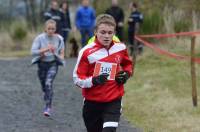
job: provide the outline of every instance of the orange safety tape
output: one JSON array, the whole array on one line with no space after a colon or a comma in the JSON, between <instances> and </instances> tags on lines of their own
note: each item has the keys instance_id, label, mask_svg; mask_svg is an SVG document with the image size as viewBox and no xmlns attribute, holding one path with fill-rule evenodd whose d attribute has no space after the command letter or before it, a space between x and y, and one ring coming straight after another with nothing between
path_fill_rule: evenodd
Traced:
<instances>
[{"instance_id":1,"label":"orange safety tape","mask_svg":"<svg viewBox=\"0 0 200 132\"><path fill-rule=\"evenodd\" d=\"M163 50L159 48L156 46L155 45L155 44L150 43L142 39L138 36L135 36L135 39L140 42L144 44L146 46L154 50L158 53L160 54L167 55L169 57L174 58L178 60L180 60L187 59L188 60L192 58L189 56L184 56L169 52L165 50ZM193 58L193 62L194 61L199 64L200 64L200 58Z\"/></svg>"},{"instance_id":2,"label":"orange safety tape","mask_svg":"<svg viewBox=\"0 0 200 132\"><path fill-rule=\"evenodd\" d=\"M184 36L189 36L200 35L200 31L196 31L192 32L183 32L171 34L160 34L146 35L138 35L139 37L144 38L164 38L169 37Z\"/></svg>"}]
</instances>

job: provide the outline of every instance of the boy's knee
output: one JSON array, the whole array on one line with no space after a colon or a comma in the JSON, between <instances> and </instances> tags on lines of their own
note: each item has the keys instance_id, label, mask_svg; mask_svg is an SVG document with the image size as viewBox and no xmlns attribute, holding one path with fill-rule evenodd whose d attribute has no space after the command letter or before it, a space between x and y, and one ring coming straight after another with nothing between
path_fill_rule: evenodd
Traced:
<instances>
[{"instance_id":1,"label":"boy's knee","mask_svg":"<svg viewBox=\"0 0 200 132\"><path fill-rule=\"evenodd\" d=\"M116 130L118 126L118 122L104 122L103 125L103 131L101 132L116 132Z\"/></svg>"}]
</instances>

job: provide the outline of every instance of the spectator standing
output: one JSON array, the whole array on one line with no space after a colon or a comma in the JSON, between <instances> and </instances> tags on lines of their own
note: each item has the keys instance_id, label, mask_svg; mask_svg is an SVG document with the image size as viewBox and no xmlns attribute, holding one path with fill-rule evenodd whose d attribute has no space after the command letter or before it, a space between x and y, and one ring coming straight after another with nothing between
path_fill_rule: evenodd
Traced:
<instances>
[{"instance_id":1,"label":"spectator standing","mask_svg":"<svg viewBox=\"0 0 200 132\"><path fill-rule=\"evenodd\" d=\"M64 40L65 48L65 57L66 55L66 51L67 47L66 45L68 37L69 32L71 29L70 15L68 3L67 2L63 2L60 7L61 13L62 13L62 17L63 19L61 21L61 26L62 26L61 30L61 34Z\"/></svg>"},{"instance_id":2,"label":"spectator standing","mask_svg":"<svg viewBox=\"0 0 200 132\"><path fill-rule=\"evenodd\" d=\"M112 40L115 33L116 24L114 18L110 15L106 14L102 14L97 17L95 29L95 38L94 42L89 44L82 48L79 54L76 65L74 69L73 75L74 83L82 89L82 94L84 98L83 111L83 118L88 132L115 132L118 126L121 113L121 103L122 97L124 93L124 85L128 79L132 74L133 67L132 62L129 58L127 50L125 44L118 42L117 43Z\"/></svg>"},{"instance_id":3,"label":"spectator standing","mask_svg":"<svg viewBox=\"0 0 200 132\"><path fill-rule=\"evenodd\" d=\"M46 116L50 116L51 114L52 103L53 95L53 82L56 76L58 69L58 65L63 64L64 64L64 44L63 39L59 34L55 34L56 28L56 22L53 20L50 19L46 21L45 26L45 32L40 34L34 39L31 50L31 53L34 58L32 60L32 64L37 63L38 65L38 76L41 84L42 90L44 93L45 108L43 114Z\"/></svg>"},{"instance_id":4,"label":"spectator standing","mask_svg":"<svg viewBox=\"0 0 200 132\"><path fill-rule=\"evenodd\" d=\"M95 10L89 5L89 3L90 5L89 0L82 0L82 5L77 9L75 19L75 23L77 28L80 32L81 36L81 42L83 48L86 45L87 41L87 40L93 36L95 20L96 16L95 15Z\"/></svg>"},{"instance_id":5,"label":"spectator standing","mask_svg":"<svg viewBox=\"0 0 200 132\"><path fill-rule=\"evenodd\" d=\"M143 14L138 11L138 5L136 3L132 2L130 5L131 13L128 19L128 38L130 46L130 55L135 59L137 54L142 52L143 50L143 45L140 43L136 42L135 37L136 34L138 34L140 27L140 26L143 21Z\"/></svg>"},{"instance_id":6,"label":"spectator standing","mask_svg":"<svg viewBox=\"0 0 200 132\"><path fill-rule=\"evenodd\" d=\"M62 32L62 27L61 22L63 18L62 19L62 14L59 10L58 2L56 0L52 0L51 2L50 9L46 12L44 13L44 17L45 21L51 19L56 21L56 33L60 34L61 36Z\"/></svg>"},{"instance_id":7,"label":"spectator standing","mask_svg":"<svg viewBox=\"0 0 200 132\"><path fill-rule=\"evenodd\" d=\"M109 14L114 17L115 20L117 25L116 26L116 35L122 42L123 40L123 33L124 17L124 13L122 9L122 7L121 9L118 5L118 0L112 0L112 6L106 10L106 14Z\"/></svg>"}]
</instances>

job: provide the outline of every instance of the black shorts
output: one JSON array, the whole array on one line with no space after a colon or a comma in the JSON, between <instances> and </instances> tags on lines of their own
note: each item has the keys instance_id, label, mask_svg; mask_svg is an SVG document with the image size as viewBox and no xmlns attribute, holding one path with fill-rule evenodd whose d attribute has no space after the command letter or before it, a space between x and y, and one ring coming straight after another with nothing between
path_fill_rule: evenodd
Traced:
<instances>
[{"instance_id":1,"label":"black shorts","mask_svg":"<svg viewBox=\"0 0 200 132\"><path fill-rule=\"evenodd\" d=\"M121 98L111 102L103 103L96 102L92 101L85 100L84 102L83 111L83 116L84 122L88 132L115 132L117 127L118 127L119 122L121 113Z\"/></svg>"}]
</instances>

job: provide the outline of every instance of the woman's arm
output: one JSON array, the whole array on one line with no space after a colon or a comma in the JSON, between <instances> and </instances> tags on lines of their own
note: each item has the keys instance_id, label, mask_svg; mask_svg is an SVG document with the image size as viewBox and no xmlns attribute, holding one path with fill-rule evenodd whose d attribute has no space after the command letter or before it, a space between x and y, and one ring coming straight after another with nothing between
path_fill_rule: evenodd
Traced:
<instances>
[{"instance_id":1,"label":"woman's arm","mask_svg":"<svg viewBox=\"0 0 200 132\"><path fill-rule=\"evenodd\" d=\"M61 49L60 54L61 55L59 55L61 59L64 59L64 49L65 48Z\"/></svg>"},{"instance_id":2,"label":"woman's arm","mask_svg":"<svg viewBox=\"0 0 200 132\"><path fill-rule=\"evenodd\" d=\"M40 37L36 37L33 42L31 50L31 53L34 57L34 55L38 56L37 55L43 56L45 52L52 51L53 51L54 47L53 47L49 45L47 47L41 48L42 47L41 44L42 46L40 39Z\"/></svg>"}]
</instances>

